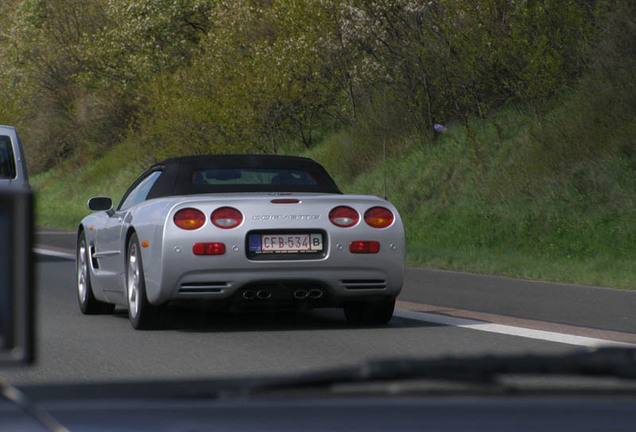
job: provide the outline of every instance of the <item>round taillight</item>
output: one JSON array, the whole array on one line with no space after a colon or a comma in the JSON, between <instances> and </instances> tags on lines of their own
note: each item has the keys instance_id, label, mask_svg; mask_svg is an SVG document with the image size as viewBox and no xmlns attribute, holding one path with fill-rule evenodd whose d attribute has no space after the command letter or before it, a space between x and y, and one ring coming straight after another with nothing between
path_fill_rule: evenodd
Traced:
<instances>
[{"instance_id":1,"label":"round taillight","mask_svg":"<svg viewBox=\"0 0 636 432\"><path fill-rule=\"evenodd\" d=\"M329 214L329 220L335 225L339 227L349 227L353 226L358 223L360 217L357 211L352 208L345 206L340 206L331 210Z\"/></svg>"},{"instance_id":2,"label":"round taillight","mask_svg":"<svg viewBox=\"0 0 636 432\"><path fill-rule=\"evenodd\" d=\"M212 213L211 218L212 223L216 226L223 229L228 229L236 227L241 224L243 220L243 216L241 212L234 208L228 207L222 207L217 209Z\"/></svg>"},{"instance_id":3,"label":"round taillight","mask_svg":"<svg viewBox=\"0 0 636 432\"><path fill-rule=\"evenodd\" d=\"M364 219L366 223L370 226L374 228L385 228L389 226L393 223L394 219L393 213L389 210L385 208L381 207L373 207L365 212Z\"/></svg>"},{"instance_id":4,"label":"round taillight","mask_svg":"<svg viewBox=\"0 0 636 432\"><path fill-rule=\"evenodd\" d=\"M194 230L200 228L205 222L205 217L204 213L196 209L191 208L187 208L178 211L173 218L174 223L180 228L186 230Z\"/></svg>"}]
</instances>

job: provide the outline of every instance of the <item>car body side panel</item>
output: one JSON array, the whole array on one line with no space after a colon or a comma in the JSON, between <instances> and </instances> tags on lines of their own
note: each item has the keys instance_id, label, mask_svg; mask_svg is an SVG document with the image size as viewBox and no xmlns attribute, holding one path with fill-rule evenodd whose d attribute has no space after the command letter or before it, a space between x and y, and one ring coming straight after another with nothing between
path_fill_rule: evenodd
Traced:
<instances>
[{"instance_id":1,"label":"car body side panel","mask_svg":"<svg viewBox=\"0 0 636 432\"><path fill-rule=\"evenodd\" d=\"M136 206L131 212L131 216L127 228L123 234L121 246L124 251L126 251L129 235L132 231L136 232L141 245L142 259L145 278L146 290L151 293L159 290L160 278L164 264L164 232L167 216L170 211L170 208L174 206L177 200L169 199L153 199Z\"/></svg>"},{"instance_id":2,"label":"car body side panel","mask_svg":"<svg viewBox=\"0 0 636 432\"><path fill-rule=\"evenodd\" d=\"M171 203L160 199L145 202L127 211L115 213L99 212L89 215L83 219L80 227L85 233L89 250L93 253L90 267L91 273L91 280L96 298L100 300L122 305L126 305L125 289L126 257L128 242L131 232L137 232L140 243L148 242L148 247L141 247L144 270L146 277L146 284L157 284L156 278L151 277L161 273L163 249L162 245L164 222Z\"/></svg>"},{"instance_id":3,"label":"car body side panel","mask_svg":"<svg viewBox=\"0 0 636 432\"><path fill-rule=\"evenodd\" d=\"M106 292L112 292L121 295L122 291L121 277L123 257L120 240L124 229L126 212L115 212L110 214L100 226L96 233L96 237L94 255L99 263L99 270L102 275L111 279L108 283L101 288Z\"/></svg>"},{"instance_id":4,"label":"car body side panel","mask_svg":"<svg viewBox=\"0 0 636 432\"><path fill-rule=\"evenodd\" d=\"M107 212L98 212L85 217L82 221L79 230L84 232L86 239L87 247L90 255L89 264L90 276L93 292L97 299L103 301L109 301L110 299L106 293L113 290L113 287L120 285L118 272L105 270L102 266L102 262L100 258L95 258L95 253L97 249L98 235L106 225L109 219Z\"/></svg>"}]
</instances>

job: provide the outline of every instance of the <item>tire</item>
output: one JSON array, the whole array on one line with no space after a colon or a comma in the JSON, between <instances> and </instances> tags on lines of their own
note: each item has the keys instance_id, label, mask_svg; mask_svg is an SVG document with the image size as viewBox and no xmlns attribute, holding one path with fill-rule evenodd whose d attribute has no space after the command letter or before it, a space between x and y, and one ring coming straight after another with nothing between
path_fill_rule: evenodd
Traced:
<instances>
[{"instance_id":1,"label":"tire","mask_svg":"<svg viewBox=\"0 0 636 432\"><path fill-rule=\"evenodd\" d=\"M390 298L392 299L370 302L359 302L346 304L344 307L344 312L347 320L350 324L357 325L383 325L388 323L392 318L395 306L395 298Z\"/></svg>"},{"instance_id":2,"label":"tire","mask_svg":"<svg viewBox=\"0 0 636 432\"><path fill-rule=\"evenodd\" d=\"M90 278L89 261L90 260L85 234L82 230L78 238L76 259L77 289L79 307L82 314L88 315L109 314L113 312L115 305L97 300L94 295Z\"/></svg>"},{"instance_id":3,"label":"tire","mask_svg":"<svg viewBox=\"0 0 636 432\"><path fill-rule=\"evenodd\" d=\"M137 234L133 233L129 240L126 257L126 297L128 308L128 313L131 324L134 329L141 330L147 330L155 328L158 324L160 313L159 307L153 305L148 302L146 292L141 251Z\"/></svg>"}]
</instances>

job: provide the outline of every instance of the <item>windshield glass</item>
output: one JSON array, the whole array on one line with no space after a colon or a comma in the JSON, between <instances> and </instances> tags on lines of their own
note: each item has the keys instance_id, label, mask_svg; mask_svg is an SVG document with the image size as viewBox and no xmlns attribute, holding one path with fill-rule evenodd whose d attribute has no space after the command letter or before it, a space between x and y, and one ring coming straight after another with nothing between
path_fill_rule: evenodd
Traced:
<instances>
[{"instance_id":1,"label":"windshield glass","mask_svg":"<svg viewBox=\"0 0 636 432\"><path fill-rule=\"evenodd\" d=\"M633 1L362 0L192 0L2 0L0 12L0 124L12 124L19 133L36 201L35 270L37 345L35 365L0 370L0 380L21 384L203 380L297 374L358 364L374 359L544 355L557 356L579 349L636 345L636 101L635 6ZM16 175L10 140L0 135L0 180ZM112 210L90 212L86 204L93 196L116 205Z\"/></svg>"},{"instance_id":2,"label":"windshield glass","mask_svg":"<svg viewBox=\"0 0 636 432\"><path fill-rule=\"evenodd\" d=\"M13 154L12 145L9 137L5 136L0 136L0 178L5 179L10 179L15 178L16 173L15 164L15 160Z\"/></svg>"},{"instance_id":3,"label":"windshield glass","mask_svg":"<svg viewBox=\"0 0 636 432\"><path fill-rule=\"evenodd\" d=\"M308 172L301 170L277 169L257 169L238 168L234 169L214 169L196 170L193 175L192 183L196 185L217 185L232 184L255 185L283 184L288 185L296 184L313 185L317 184Z\"/></svg>"}]
</instances>

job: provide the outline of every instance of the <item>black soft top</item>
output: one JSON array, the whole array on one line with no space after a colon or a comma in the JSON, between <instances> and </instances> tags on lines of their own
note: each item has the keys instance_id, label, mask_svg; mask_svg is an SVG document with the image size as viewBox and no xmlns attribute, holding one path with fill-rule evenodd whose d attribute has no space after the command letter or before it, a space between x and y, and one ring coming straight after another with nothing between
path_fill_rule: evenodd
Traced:
<instances>
[{"instance_id":1,"label":"black soft top","mask_svg":"<svg viewBox=\"0 0 636 432\"><path fill-rule=\"evenodd\" d=\"M168 159L154 165L143 174L138 181L146 177L148 173L162 170L162 174L153 185L146 199L168 196L216 193L249 192L305 192L341 194L341 192L324 168L316 162L308 158L291 156L269 155L203 155L181 157ZM303 170L314 180L314 184L197 184L193 179L198 171L209 169L263 169L284 171L289 170Z\"/></svg>"}]
</instances>

